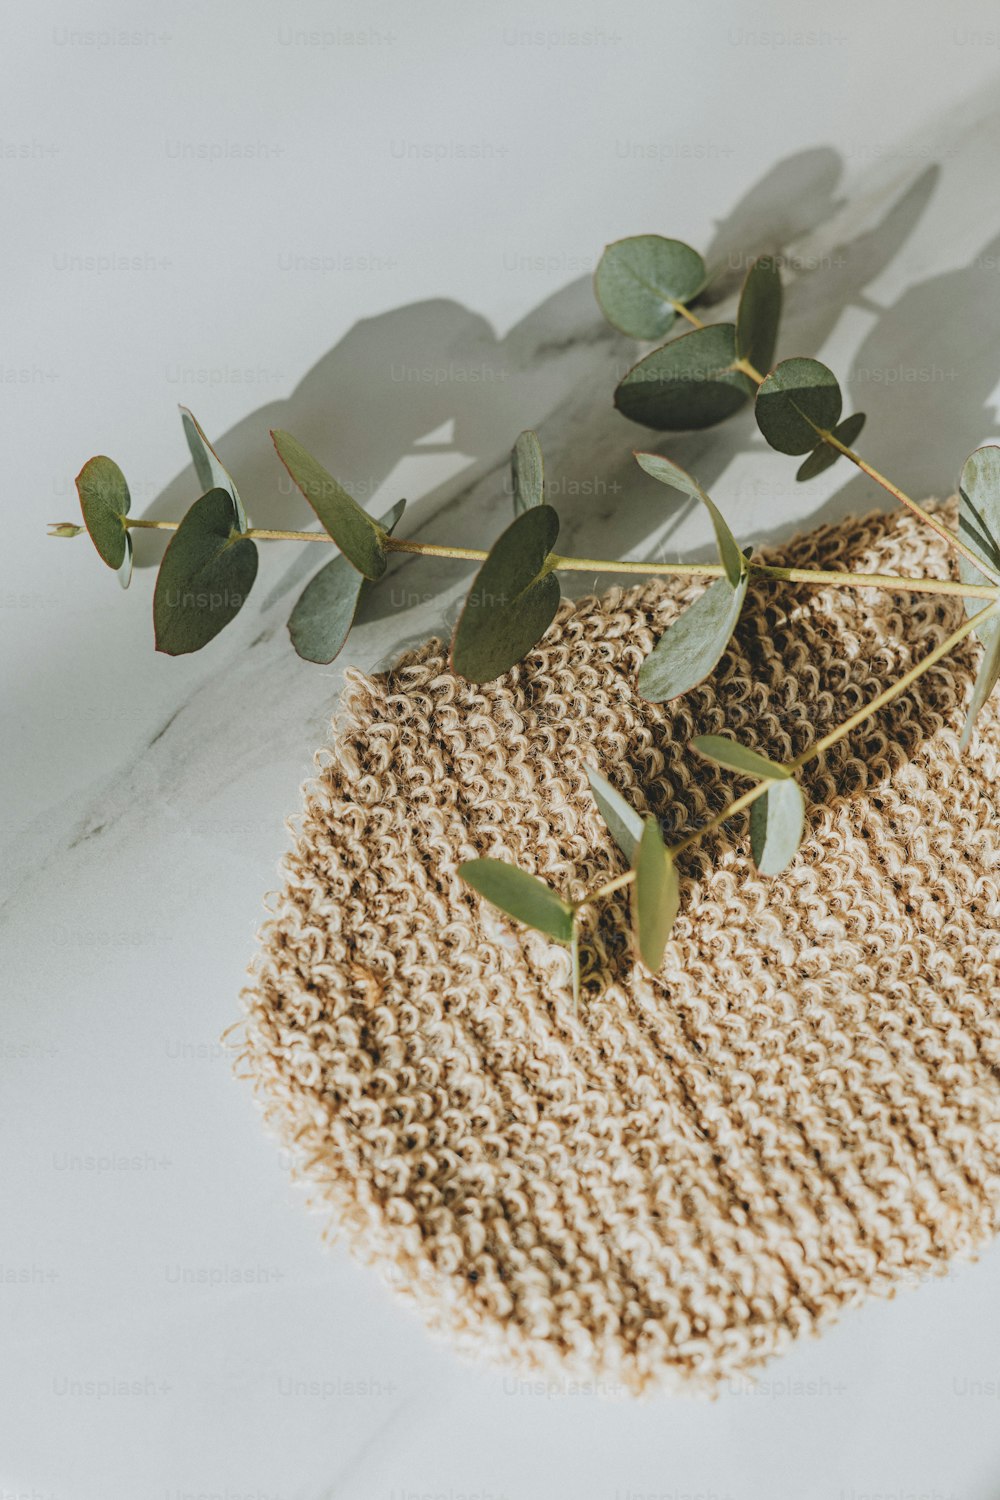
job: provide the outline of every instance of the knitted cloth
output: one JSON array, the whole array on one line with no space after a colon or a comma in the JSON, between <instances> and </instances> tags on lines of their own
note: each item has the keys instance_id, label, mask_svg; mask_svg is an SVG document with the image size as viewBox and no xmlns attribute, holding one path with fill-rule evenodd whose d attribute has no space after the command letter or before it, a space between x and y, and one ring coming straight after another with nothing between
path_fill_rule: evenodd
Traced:
<instances>
[{"instance_id":1,"label":"knitted cloth","mask_svg":"<svg viewBox=\"0 0 1000 1500\"><path fill-rule=\"evenodd\" d=\"M593 1382L598 1389L718 1388L871 1294L891 1294L972 1253L997 1231L1000 1208L1000 969L996 697L988 704L967 754L957 744L980 647L968 641L892 705L802 772L809 826L799 855L780 878L757 876L741 818L681 857L682 909L656 978L637 964L628 934L628 891L603 902L583 942L584 999L574 1012L565 949L499 915L457 877L459 862L478 855L514 860L574 898L624 869L587 787L586 764L598 767L636 808L660 818L668 843L703 823L748 784L688 748L696 733L727 733L780 761L800 754L937 644L963 617L959 597L753 583L735 638L711 678L676 703L649 705L636 692L637 669L657 638L703 585L673 578L564 605L527 662L483 688L454 677L436 640L374 678L351 672L340 724L311 784L246 995L245 1054L265 1111L332 1226L463 1350L556 1379ZM909 514L877 515L819 529L761 557L791 565L949 576L945 545Z\"/></svg>"}]
</instances>

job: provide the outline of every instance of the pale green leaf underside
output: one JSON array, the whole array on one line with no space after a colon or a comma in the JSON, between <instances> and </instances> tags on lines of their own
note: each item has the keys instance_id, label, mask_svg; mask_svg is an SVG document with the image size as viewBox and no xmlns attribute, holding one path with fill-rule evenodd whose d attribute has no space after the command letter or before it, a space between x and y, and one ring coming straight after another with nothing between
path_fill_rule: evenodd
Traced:
<instances>
[{"instance_id":1,"label":"pale green leaf underside","mask_svg":"<svg viewBox=\"0 0 1000 1500\"><path fill-rule=\"evenodd\" d=\"M641 695L649 702L664 702L686 693L711 673L725 650L737 625L747 591L748 579L745 575L735 588L723 577L716 579L668 628L643 663L638 676L638 688Z\"/></svg>"},{"instance_id":2,"label":"pale green leaf underside","mask_svg":"<svg viewBox=\"0 0 1000 1500\"><path fill-rule=\"evenodd\" d=\"M459 865L459 875L480 894L510 917L547 935L564 944L572 944L575 918L573 908L542 880L505 861L493 859L476 859Z\"/></svg>"},{"instance_id":3,"label":"pale green leaf underside","mask_svg":"<svg viewBox=\"0 0 1000 1500\"><path fill-rule=\"evenodd\" d=\"M194 415L187 407L179 406L186 439L203 492L213 488L220 488L228 491L232 496L236 510L238 530L245 531L248 525L246 514L235 483L223 465Z\"/></svg>"},{"instance_id":4,"label":"pale green leaf underside","mask_svg":"<svg viewBox=\"0 0 1000 1500\"><path fill-rule=\"evenodd\" d=\"M799 847L804 829L805 805L802 791L794 779L774 781L765 793L752 804L750 812L750 833L753 858L761 874L768 876L779 874L793 859Z\"/></svg>"},{"instance_id":5,"label":"pale green leaf underside","mask_svg":"<svg viewBox=\"0 0 1000 1500\"><path fill-rule=\"evenodd\" d=\"M742 774L761 779L788 779L791 773L782 765L773 761L756 751L724 736L702 735L695 738L692 743L699 753L718 764Z\"/></svg>"},{"instance_id":6,"label":"pale green leaf underside","mask_svg":"<svg viewBox=\"0 0 1000 1500\"><path fill-rule=\"evenodd\" d=\"M544 466L542 450L536 433L528 429L520 434L511 453L511 470L515 516L544 502Z\"/></svg>"},{"instance_id":7,"label":"pale green leaf underside","mask_svg":"<svg viewBox=\"0 0 1000 1500\"><path fill-rule=\"evenodd\" d=\"M600 812L614 841L630 865L634 859L636 847L642 835L643 817L625 799L601 773L587 765L587 773L591 789Z\"/></svg>"},{"instance_id":8,"label":"pale green leaf underside","mask_svg":"<svg viewBox=\"0 0 1000 1500\"><path fill-rule=\"evenodd\" d=\"M642 961L651 972L656 973L661 966L664 952L679 906L679 885L674 861L663 841L656 819L649 816L644 822L634 861L633 918L636 941Z\"/></svg>"},{"instance_id":9,"label":"pale green leaf underside","mask_svg":"<svg viewBox=\"0 0 1000 1500\"><path fill-rule=\"evenodd\" d=\"M655 479L697 500L706 507L713 525L720 561L732 586L736 587L745 569L745 558L725 519L712 499L692 476L671 460L654 453L636 451L634 455L645 472Z\"/></svg>"}]
</instances>

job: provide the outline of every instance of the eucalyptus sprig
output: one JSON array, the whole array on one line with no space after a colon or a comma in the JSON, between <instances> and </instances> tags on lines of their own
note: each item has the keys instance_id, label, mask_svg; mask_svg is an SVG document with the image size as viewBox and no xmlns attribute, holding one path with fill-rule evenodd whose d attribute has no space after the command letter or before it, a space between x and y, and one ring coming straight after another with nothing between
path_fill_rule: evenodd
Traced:
<instances>
[{"instance_id":1,"label":"eucalyptus sprig","mask_svg":"<svg viewBox=\"0 0 1000 1500\"><path fill-rule=\"evenodd\" d=\"M190 410L180 411L200 490L180 521L151 521L131 516L129 487L120 468L103 454L87 461L76 480L84 523L53 523L52 535L69 538L87 530L101 559L129 586L134 529L151 528L173 532L157 573L153 604L156 649L174 656L205 647L240 611L256 579L259 542L326 543L339 550L309 581L287 623L298 656L326 665L342 650L364 597L385 576L394 553L480 563L453 634L450 659L456 673L477 685L495 681L527 658L553 622L560 603L558 573L577 571L704 578L709 584L664 632L640 667L636 689L650 702L682 696L714 670L733 636L751 585L800 584L958 595L967 607L964 623L873 700L791 762L779 764L723 735L693 740L694 751L752 781L752 785L700 828L668 847L654 818L641 816L596 768L587 768L593 797L628 868L574 902L534 875L499 859L475 859L461 865L462 879L500 910L568 948L574 994L580 996L580 927L595 904L629 886L635 947L646 968L659 969L679 906L678 859L696 841L746 810L753 858L762 875L778 875L798 853L807 814L797 772L913 685L929 669L974 632L984 646L961 743L967 746L980 710L1000 679L1000 447L982 446L967 459L960 474L958 533L909 497L854 450L865 415L843 416L843 395L833 371L816 359L796 356L773 364L782 308L782 283L776 260L762 256L748 268L734 322L705 323L692 311L711 279L698 251L677 240L643 234L608 246L595 273L595 294L609 322L634 339L660 342L682 320L689 330L660 344L628 370L615 392L615 404L627 418L661 432L706 428L730 417L752 399L758 430L777 452L803 458L796 478L807 481L844 456L945 540L958 557L959 580L775 566L761 563L737 541L719 506L692 475L658 451L635 451L645 474L705 507L714 530L717 562L665 563L573 557L556 552L560 519L547 498L543 455L535 432L521 432L511 454L514 518L488 549L441 546L395 535L406 505L402 499L376 520L293 435L272 431L277 456L319 520L318 532L253 528L233 479Z\"/></svg>"}]
</instances>

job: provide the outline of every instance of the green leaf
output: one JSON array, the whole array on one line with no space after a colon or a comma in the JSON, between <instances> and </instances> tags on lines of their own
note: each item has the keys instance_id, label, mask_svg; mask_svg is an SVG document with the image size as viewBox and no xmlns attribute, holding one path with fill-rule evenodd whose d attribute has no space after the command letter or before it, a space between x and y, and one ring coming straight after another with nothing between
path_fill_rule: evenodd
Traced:
<instances>
[{"instance_id":1,"label":"green leaf","mask_svg":"<svg viewBox=\"0 0 1000 1500\"><path fill-rule=\"evenodd\" d=\"M384 531L357 503L353 498L293 436L281 430L272 430L271 436L278 454L293 480L315 511L324 528L352 564L366 577L375 581L384 574L387 564Z\"/></svg>"},{"instance_id":2,"label":"green leaf","mask_svg":"<svg viewBox=\"0 0 1000 1500\"><path fill-rule=\"evenodd\" d=\"M534 506L517 517L495 542L474 581L455 630L451 653L453 670L474 683L487 683L505 674L536 645L553 620L561 601L558 581L546 564L559 532L558 516L549 504Z\"/></svg>"},{"instance_id":3,"label":"green leaf","mask_svg":"<svg viewBox=\"0 0 1000 1500\"><path fill-rule=\"evenodd\" d=\"M289 634L296 653L304 660L327 665L336 658L346 641L362 602L373 586L342 554L332 559L314 576L300 596L288 621ZM401 500L379 520L388 534L392 534L405 508L406 500Z\"/></svg>"},{"instance_id":4,"label":"green leaf","mask_svg":"<svg viewBox=\"0 0 1000 1500\"><path fill-rule=\"evenodd\" d=\"M192 412L184 406L179 406L185 435L199 481L203 491L218 487L229 492L234 501L239 529L245 531L248 526L246 514L234 481L222 464Z\"/></svg>"},{"instance_id":5,"label":"green leaf","mask_svg":"<svg viewBox=\"0 0 1000 1500\"><path fill-rule=\"evenodd\" d=\"M629 863L633 862L637 845L642 836L643 818L622 796L602 774L588 765L586 769L591 789L600 812L614 841Z\"/></svg>"},{"instance_id":6,"label":"green leaf","mask_svg":"<svg viewBox=\"0 0 1000 1500\"><path fill-rule=\"evenodd\" d=\"M972 697L960 741L960 749L965 750L970 743L974 727L979 714L1000 679L1000 633L996 633L984 651L974 684ZM989 625L997 623L992 620Z\"/></svg>"},{"instance_id":7,"label":"green leaf","mask_svg":"<svg viewBox=\"0 0 1000 1500\"><path fill-rule=\"evenodd\" d=\"M761 256L749 268L741 293L736 324L736 346L739 356L751 364L760 372L768 371L772 366L782 307L782 284L776 259L769 256Z\"/></svg>"},{"instance_id":8,"label":"green leaf","mask_svg":"<svg viewBox=\"0 0 1000 1500\"><path fill-rule=\"evenodd\" d=\"M841 455L839 450L822 440L806 458L798 470L796 476L797 481L805 481L815 477L833 465ZM833 435L846 446L853 447L866 422L866 414L858 412L853 414L838 424L833 430Z\"/></svg>"},{"instance_id":9,"label":"green leaf","mask_svg":"<svg viewBox=\"0 0 1000 1500\"><path fill-rule=\"evenodd\" d=\"M714 528L719 556L729 582L735 588L746 570L746 560L724 518L713 501L692 476L672 461L658 454L637 451L633 454L642 468L652 477L700 501L707 508Z\"/></svg>"},{"instance_id":10,"label":"green leaf","mask_svg":"<svg viewBox=\"0 0 1000 1500\"><path fill-rule=\"evenodd\" d=\"M645 357L628 372L615 391L615 405L628 419L664 431L694 430L714 425L737 411L753 393L754 383L746 374L732 368L737 358L734 324L718 324L692 330Z\"/></svg>"},{"instance_id":11,"label":"green leaf","mask_svg":"<svg viewBox=\"0 0 1000 1500\"><path fill-rule=\"evenodd\" d=\"M544 503L544 470L542 450L536 434L529 429L519 435L511 454L511 468L515 517L526 510Z\"/></svg>"},{"instance_id":12,"label":"green leaf","mask_svg":"<svg viewBox=\"0 0 1000 1500\"><path fill-rule=\"evenodd\" d=\"M505 861L493 859L477 859L460 864L458 872L462 879L495 906L516 920L568 945L573 942L575 922L574 908L542 880Z\"/></svg>"},{"instance_id":13,"label":"green leaf","mask_svg":"<svg viewBox=\"0 0 1000 1500\"><path fill-rule=\"evenodd\" d=\"M641 235L620 240L607 246L595 272L595 293L604 315L613 326L634 339L657 339L666 334L676 318L676 304L686 304L703 288L706 277L705 263L699 253L679 240L653 235Z\"/></svg>"},{"instance_id":14,"label":"green leaf","mask_svg":"<svg viewBox=\"0 0 1000 1500\"><path fill-rule=\"evenodd\" d=\"M643 663L638 676L638 691L648 702L663 702L681 695L698 684L714 669L726 648L736 627L747 591L748 577L744 576L735 589L725 577L716 579L668 628Z\"/></svg>"},{"instance_id":15,"label":"green leaf","mask_svg":"<svg viewBox=\"0 0 1000 1500\"><path fill-rule=\"evenodd\" d=\"M753 858L761 874L771 876L780 873L793 859L801 842L805 817L805 802L800 788L794 779L777 780L752 804L750 812L750 833Z\"/></svg>"},{"instance_id":16,"label":"green leaf","mask_svg":"<svg viewBox=\"0 0 1000 1500\"><path fill-rule=\"evenodd\" d=\"M125 538L125 555L122 563L117 571L117 575L120 586L124 589L128 588L131 581L133 569L133 545L130 531L126 529Z\"/></svg>"},{"instance_id":17,"label":"green leaf","mask_svg":"<svg viewBox=\"0 0 1000 1500\"><path fill-rule=\"evenodd\" d=\"M195 652L215 637L238 614L255 580L258 562L257 549L252 540L240 535L235 504L229 491L215 487L196 501L185 515L164 554L157 576L153 606L156 649L172 656Z\"/></svg>"},{"instance_id":18,"label":"green leaf","mask_svg":"<svg viewBox=\"0 0 1000 1500\"><path fill-rule=\"evenodd\" d=\"M959 536L993 573L1000 573L1000 446L986 445L973 452L964 464L959 483ZM975 682L969 711L961 740L962 750L969 744L976 718L1000 677L1000 618L995 616L978 627L976 633L985 648ZM965 558L959 557L959 573L962 581L975 585L989 584L990 579ZM969 618L982 611L985 601L978 599L965 599L965 609Z\"/></svg>"},{"instance_id":19,"label":"green leaf","mask_svg":"<svg viewBox=\"0 0 1000 1500\"><path fill-rule=\"evenodd\" d=\"M713 762L744 775L762 779L788 779L792 774L785 767L728 737L711 735L702 735L694 738L692 744L698 752Z\"/></svg>"},{"instance_id":20,"label":"green leaf","mask_svg":"<svg viewBox=\"0 0 1000 1500\"><path fill-rule=\"evenodd\" d=\"M86 462L75 481L80 500L84 523L98 553L109 567L118 571L125 564L129 549L124 518L130 510L130 494L122 471L110 458L99 454Z\"/></svg>"},{"instance_id":21,"label":"green leaf","mask_svg":"<svg viewBox=\"0 0 1000 1500\"><path fill-rule=\"evenodd\" d=\"M959 536L993 574L1000 574L1000 446L987 445L974 451L964 464L959 482ZM959 564L960 576L964 582L976 585L988 584L990 579L965 558L960 556ZM982 639L991 639L1000 629L1000 623L995 619L987 622ZM981 611L983 600L967 599L965 603L969 617Z\"/></svg>"},{"instance_id":22,"label":"green leaf","mask_svg":"<svg viewBox=\"0 0 1000 1500\"><path fill-rule=\"evenodd\" d=\"M662 838L656 819L651 817L645 820L635 857L632 907L635 936L642 961L651 972L656 973L661 967L664 952L679 906L679 885L674 861Z\"/></svg>"},{"instance_id":23,"label":"green leaf","mask_svg":"<svg viewBox=\"0 0 1000 1500\"><path fill-rule=\"evenodd\" d=\"M758 426L768 443L779 452L794 455L810 452L816 445L820 430L832 430L839 421L842 409L842 394L835 375L819 361L806 358L791 358L779 363L764 380L757 392L755 411Z\"/></svg>"}]
</instances>

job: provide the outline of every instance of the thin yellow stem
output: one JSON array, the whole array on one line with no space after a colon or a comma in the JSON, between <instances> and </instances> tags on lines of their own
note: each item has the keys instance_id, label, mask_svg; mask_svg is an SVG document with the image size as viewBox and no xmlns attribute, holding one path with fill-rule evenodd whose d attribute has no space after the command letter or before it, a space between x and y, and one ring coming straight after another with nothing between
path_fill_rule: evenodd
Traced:
<instances>
[{"instance_id":1,"label":"thin yellow stem","mask_svg":"<svg viewBox=\"0 0 1000 1500\"><path fill-rule=\"evenodd\" d=\"M746 374L759 386L764 382L764 377L749 360L741 357L729 368L740 371Z\"/></svg>"},{"instance_id":2,"label":"thin yellow stem","mask_svg":"<svg viewBox=\"0 0 1000 1500\"><path fill-rule=\"evenodd\" d=\"M958 581L811 569L796 569L749 562L750 571L759 578L803 583L818 586L867 587L991 600L997 598L999 585L966 585ZM569 557L553 554L550 561L552 570L561 571L618 573L639 576L671 576L716 578L723 575L722 564L702 563L664 563ZM483 562L489 554L483 549L450 547L392 538L385 542L387 549L413 555L423 555ZM281 530L249 527L242 535L260 541L304 541L334 545L333 539L324 531ZM128 528L176 531L180 522L144 520L124 517Z\"/></svg>"},{"instance_id":3,"label":"thin yellow stem","mask_svg":"<svg viewBox=\"0 0 1000 1500\"><path fill-rule=\"evenodd\" d=\"M684 318L694 328L703 328L707 326L680 301L672 301L671 304L677 314Z\"/></svg>"},{"instance_id":4,"label":"thin yellow stem","mask_svg":"<svg viewBox=\"0 0 1000 1500\"><path fill-rule=\"evenodd\" d=\"M987 565L951 530L878 471L851 448L840 441L833 433L823 429L817 429L825 442L846 457L897 500L930 527L944 540L975 566L977 570L996 584L1000 584L1000 577Z\"/></svg>"},{"instance_id":5,"label":"thin yellow stem","mask_svg":"<svg viewBox=\"0 0 1000 1500\"><path fill-rule=\"evenodd\" d=\"M575 910L579 910L586 905L611 894L629 884L634 878L634 871L630 870L588 893L579 901L575 903Z\"/></svg>"},{"instance_id":6,"label":"thin yellow stem","mask_svg":"<svg viewBox=\"0 0 1000 1500\"><path fill-rule=\"evenodd\" d=\"M862 723L902 694L927 671L965 639L999 608L994 601L967 620L888 688L800 755L787 763L786 769L795 772L843 739ZM770 779L759 783L730 804L701 828L686 837L670 851L675 856L749 806L773 784Z\"/></svg>"},{"instance_id":7,"label":"thin yellow stem","mask_svg":"<svg viewBox=\"0 0 1000 1500\"><path fill-rule=\"evenodd\" d=\"M478 561L484 561L489 554L484 550L471 548L449 547L403 540L388 536L384 544L388 549L404 553Z\"/></svg>"},{"instance_id":8,"label":"thin yellow stem","mask_svg":"<svg viewBox=\"0 0 1000 1500\"><path fill-rule=\"evenodd\" d=\"M927 671L951 651L989 618L1000 612L1000 604L995 600L974 616L967 620L888 688L800 755L787 763L786 769L794 773L843 739L862 723L900 696ZM701 827L685 837L670 849L670 854L675 858L698 841L749 807L775 783L771 778L759 782L734 800ZM630 870L586 896L579 906L631 884L635 878L635 870Z\"/></svg>"}]
</instances>

